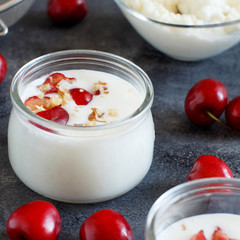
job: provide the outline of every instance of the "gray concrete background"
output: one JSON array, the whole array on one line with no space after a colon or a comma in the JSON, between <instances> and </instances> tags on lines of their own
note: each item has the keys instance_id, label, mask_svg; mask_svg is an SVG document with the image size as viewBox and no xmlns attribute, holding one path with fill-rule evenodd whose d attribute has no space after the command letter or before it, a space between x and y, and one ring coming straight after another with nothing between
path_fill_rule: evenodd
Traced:
<instances>
[{"instance_id":1,"label":"gray concrete background","mask_svg":"<svg viewBox=\"0 0 240 240\"><path fill-rule=\"evenodd\" d=\"M132 228L135 240L143 240L146 216L153 202L164 192L170 188L185 181L188 173L197 157L204 154L212 154L224 160L232 169L235 177L239 177L240 169L239 161L240 146L239 135L233 133L217 124L205 129L198 128L189 123L184 112L184 100L187 92L194 83L204 78L216 78L226 85L230 99L240 94L240 44L220 55L204 61L191 63L176 61L164 55L153 48L138 35L125 19L113 1L105 0L88 0L88 16L79 24L70 28L56 28L49 19L46 12L47 0L35 1L35 2L29 11L18 23L11 27L7 36L0 38L0 51L6 58L8 65L8 71L6 77L0 87L0 239L7 239L5 227L8 217L16 208L25 203L38 199L50 201L56 206L62 216L62 230L60 239L67 240L78 239L79 229L83 221L95 211L105 208L111 208L120 212L127 220ZM66 49L92 49L110 52L129 59L146 71L153 83L155 92L155 97L152 109L155 124L156 138L153 163L149 172L142 182L130 192L116 199L102 203L84 205L63 203L47 199L30 190L16 177L9 164L7 146L7 130L9 115L12 107L10 102L9 89L12 77L23 64L43 54ZM223 115L221 120L225 120Z\"/></svg>"}]
</instances>

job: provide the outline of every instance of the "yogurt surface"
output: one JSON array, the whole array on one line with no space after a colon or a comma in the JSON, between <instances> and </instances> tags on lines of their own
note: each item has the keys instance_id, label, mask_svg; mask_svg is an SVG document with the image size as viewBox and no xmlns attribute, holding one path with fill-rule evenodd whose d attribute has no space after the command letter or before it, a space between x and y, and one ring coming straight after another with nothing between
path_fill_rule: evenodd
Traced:
<instances>
[{"instance_id":1,"label":"yogurt surface","mask_svg":"<svg viewBox=\"0 0 240 240\"><path fill-rule=\"evenodd\" d=\"M60 106L68 112L69 118L67 125L80 126L89 126L100 125L117 121L130 115L140 106L143 101L143 98L134 86L114 75L98 71L88 70L68 70L59 72L69 79L60 81L57 85L58 91L57 93L47 93L52 88L43 82L49 77L49 75L45 75L29 84L20 95L23 102L24 102L33 96L37 96L41 99L45 97L50 98L50 101L53 106ZM74 101L69 90L74 89L79 87L80 91L87 90L92 96L92 100L86 105L78 104ZM37 113L46 110L43 105L38 105L36 110L33 111Z\"/></svg>"},{"instance_id":2,"label":"yogurt surface","mask_svg":"<svg viewBox=\"0 0 240 240\"><path fill-rule=\"evenodd\" d=\"M233 214L227 214L218 213L214 214L205 214L187 218L185 218L171 225L161 233L157 236L156 240L192 240L190 239L202 229L207 240L211 240L213 232L219 227L229 238L237 240L240 239L240 227L239 229L240 221L240 216Z\"/></svg>"}]
</instances>

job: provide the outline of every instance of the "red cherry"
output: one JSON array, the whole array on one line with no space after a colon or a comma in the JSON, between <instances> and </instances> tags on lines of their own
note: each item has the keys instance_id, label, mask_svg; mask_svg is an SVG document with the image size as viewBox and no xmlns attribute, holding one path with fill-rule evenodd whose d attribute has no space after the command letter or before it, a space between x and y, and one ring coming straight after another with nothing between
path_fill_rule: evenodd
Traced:
<instances>
[{"instance_id":1,"label":"red cherry","mask_svg":"<svg viewBox=\"0 0 240 240\"><path fill-rule=\"evenodd\" d=\"M190 240L206 240L206 238L205 238L203 230L200 231L191 238Z\"/></svg>"},{"instance_id":2,"label":"red cherry","mask_svg":"<svg viewBox=\"0 0 240 240\"><path fill-rule=\"evenodd\" d=\"M228 95L226 87L219 81L214 79L203 79L194 85L189 91L186 97L185 102L185 111L187 116L191 122L199 126L206 126L212 124L215 120L210 117L206 112L210 112L212 114L218 119L226 107L228 100Z\"/></svg>"},{"instance_id":3,"label":"red cherry","mask_svg":"<svg viewBox=\"0 0 240 240\"><path fill-rule=\"evenodd\" d=\"M58 24L65 25L71 25L76 24L79 22L86 16L87 12L87 5L85 0L49 0L48 7L48 14L51 20L56 23Z\"/></svg>"},{"instance_id":4,"label":"red cherry","mask_svg":"<svg viewBox=\"0 0 240 240\"><path fill-rule=\"evenodd\" d=\"M217 228L214 232L212 236L212 240L232 240L220 229L222 228L218 227Z\"/></svg>"},{"instance_id":5,"label":"red cherry","mask_svg":"<svg viewBox=\"0 0 240 240\"><path fill-rule=\"evenodd\" d=\"M75 78L67 78L64 74L58 73L54 73L49 76L47 78L44 83L45 84L49 84L53 87L56 87L59 82L63 80L75 80Z\"/></svg>"},{"instance_id":6,"label":"red cherry","mask_svg":"<svg viewBox=\"0 0 240 240\"><path fill-rule=\"evenodd\" d=\"M92 94L85 90L81 88L73 88L75 89L70 89L69 91L73 99L77 105L86 105L91 101L93 97Z\"/></svg>"},{"instance_id":7,"label":"red cherry","mask_svg":"<svg viewBox=\"0 0 240 240\"><path fill-rule=\"evenodd\" d=\"M132 240L133 238L132 230L131 230L130 226L124 217L119 213L113 210L109 209L104 209L95 213L86 219L81 226L79 234L80 240Z\"/></svg>"},{"instance_id":8,"label":"red cherry","mask_svg":"<svg viewBox=\"0 0 240 240\"><path fill-rule=\"evenodd\" d=\"M7 64L5 58L4 59L3 55L0 54L0 83L2 82L6 74L7 70Z\"/></svg>"},{"instance_id":9,"label":"red cherry","mask_svg":"<svg viewBox=\"0 0 240 240\"><path fill-rule=\"evenodd\" d=\"M57 106L50 109L43 111L37 113L37 115L51 121L56 122L61 124L66 125L69 119L69 115L66 110L65 110L59 106Z\"/></svg>"},{"instance_id":10,"label":"red cherry","mask_svg":"<svg viewBox=\"0 0 240 240\"><path fill-rule=\"evenodd\" d=\"M225 116L228 123L231 127L237 130L240 130L240 95L229 102L226 108L225 112Z\"/></svg>"},{"instance_id":11,"label":"red cherry","mask_svg":"<svg viewBox=\"0 0 240 240\"><path fill-rule=\"evenodd\" d=\"M231 170L225 162L218 158L212 155L203 155L199 157L198 157L195 162L192 169L191 170L187 177L187 181L189 181L203 178L220 177L233 178L233 174Z\"/></svg>"},{"instance_id":12,"label":"red cherry","mask_svg":"<svg viewBox=\"0 0 240 240\"><path fill-rule=\"evenodd\" d=\"M50 103L50 98L48 97L39 98L38 96L32 96L33 97L29 97L27 100L26 99L24 103L30 110L34 111L38 109L37 106L39 107L42 106L45 110L46 108L47 110Z\"/></svg>"},{"instance_id":13,"label":"red cherry","mask_svg":"<svg viewBox=\"0 0 240 240\"><path fill-rule=\"evenodd\" d=\"M11 240L24 240L22 239L31 240L56 240L60 234L61 228L61 218L59 213L55 206L48 202L44 201L34 201L23 205L17 209L12 213L8 219L6 228L7 230L7 234Z\"/></svg>"},{"instance_id":14,"label":"red cherry","mask_svg":"<svg viewBox=\"0 0 240 240\"><path fill-rule=\"evenodd\" d=\"M54 93L58 93L58 88L56 87L52 87L49 91L45 92L45 95Z\"/></svg>"}]
</instances>

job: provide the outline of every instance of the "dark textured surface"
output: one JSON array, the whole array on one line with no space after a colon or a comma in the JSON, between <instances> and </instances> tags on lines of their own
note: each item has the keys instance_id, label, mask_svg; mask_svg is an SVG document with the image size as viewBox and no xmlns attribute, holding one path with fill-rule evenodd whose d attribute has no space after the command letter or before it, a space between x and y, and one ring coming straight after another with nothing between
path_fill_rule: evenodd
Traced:
<instances>
[{"instance_id":1,"label":"dark textured surface","mask_svg":"<svg viewBox=\"0 0 240 240\"><path fill-rule=\"evenodd\" d=\"M231 132L216 124L207 129L200 129L190 124L186 118L184 111L184 101L186 93L193 84L201 79L209 77L218 79L226 85L230 99L240 94L240 44L219 56L200 62L190 63L182 62L171 59L154 49L139 36L124 18L113 1L105 0L88 0L89 9L87 17L79 24L71 28L58 28L51 23L46 13L47 0L35 1L31 9L18 23L11 27L7 36L0 39L0 52L6 57L8 64L8 72L4 81L0 86L0 233L0 240L7 239L5 227L8 218L11 212L22 204L39 199L50 201L58 208L62 218L62 230L60 239L67 240L78 239L78 234L81 223L90 215L96 211L105 208L111 208L117 210L127 219L133 230L135 240L143 240L145 220L149 209L158 196L170 188L185 181L187 174L196 158L203 154L212 154L222 159L232 168L235 177L239 177L240 169L239 159L240 147L239 135ZM128 193L116 199L103 203L86 205L62 203L44 198L29 189L17 178L12 170L8 160L7 143L7 130L8 120L11 109L9 90L12 77L21 66L30 60L44 54L64 49L92 49L110 52L131 60L145 70L153 82L155 93L155 98L152 110L155 124L156 136L153 164L147 176L138 186Z\"/></svg>"}]
</instances>

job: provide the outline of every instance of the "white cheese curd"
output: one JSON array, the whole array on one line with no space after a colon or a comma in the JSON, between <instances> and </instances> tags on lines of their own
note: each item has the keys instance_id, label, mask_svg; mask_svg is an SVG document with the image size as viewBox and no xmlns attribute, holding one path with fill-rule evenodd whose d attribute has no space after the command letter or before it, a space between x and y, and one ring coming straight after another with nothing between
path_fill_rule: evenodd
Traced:
<instances>
[{"instance_id":1,"label":"white cheese curd","mask_svg":"<svg viewBox=\"0 0 240 240\"><path fill-rule=\"evenodd\" d=\"M185 61L195 61L205 59L216 55L230 48L240 41L240 24L236 23L226 26L220 24L240 19L240 5L238 0L195 0L197 1L187 0L115 0L126 17L141 36L157 49L173 58ZM159 21L155 22L142 18L141 16L129 11L128 7L133 10L145 16L149 19ZM161 23L171 24L175 24L178 26L168 26ZM210 24L219 24L216 26L206 27ZM125 5L118 3L122 1ZM203 27L194 27L200 25ZM181 27L186 25L189 27Z\"/></svg>"},{"instance_id":2,"label":"white cheese curd","mask_svg":"<svg viewBox=\"0 0 240 240\"><path fill-rule=\"evenodd\" d=\"M93 70L75 70L55 71L63 65L57 65L53 71L62 73L69 78L75 77L76 81L70 83L64 80L59 83L62 92L69 92L65 89L82 88L92 93L94 84L100 82L106 82L108 95L103 92L99 95L93 95L93 100L84 106L77 106L71 97L61 106L69 113L70 118L66 126L39 118L33 113L31 117L24 106L18 106L19 100L15 100L17 93L12 93L13 107L9 121L8 136L9 158L13 169L19 178L31 189L47 197L61 201L77 203L87 203L105 201L119 196L134 188L146 175L152 162L154 142L154 126L150 109L153 96L149 92L151 88L151 83L142 84L143 79L134 74L133 84L129 72L124 79L116 74ZM39 78L32 79L26 83L24 78L15 79L13 86L14 91L18 91L19 96L23 102L33 96L39 96L43 94L38 88L45 80L48 75L44 74ZM104 113L103 118L106 122L102 123L97 121L93 124L87 125L92 108L97 108ZM139 108L144 100L146 105L142 109L135 117L128 117ZM118 65L113 69L105 63L104 68L108 67L109 72L117 72ZM71 66L71 60L66 59L66 64ZM96 55L91 65L91 69L96 61ZM48 57L54 59L55 55ZM48 94L51 98L54 95ZM15 84L19 88L14 88Z\"/></svg>"},{"instance_id":3,"label":"white cheese curd","mask_svg":"<svg viewBox=\"0 0 240 240\"><path fill-rule=\"evenodd\" d=\"M236 20L240 18L240 10L239 1L235 0L194 0L196 1L188 0L123 0L123 2L131 8L140 13L151 19L168 23L194 25L206 24L219 23L231 21Z\"/></svg>"},{"instance_id":4,"label":"white cheese curd","mask_svg":"<svg viewBox=\"0 0 240 240\"><path fill-rule=\"evenodd\" d=\"M234 239L239 239L240 233L240 227L239 229L240 221L240 217L239 215L223 213L217 213L215 214L208 214L198 215L193 217L185 218L181 220L176 222L168 227L156 237L156 240L189 240L202 229L206 238L207 239L212 239L212 235L215 230L219 227L229 238Z\"/></svg>"}]
</instances>

